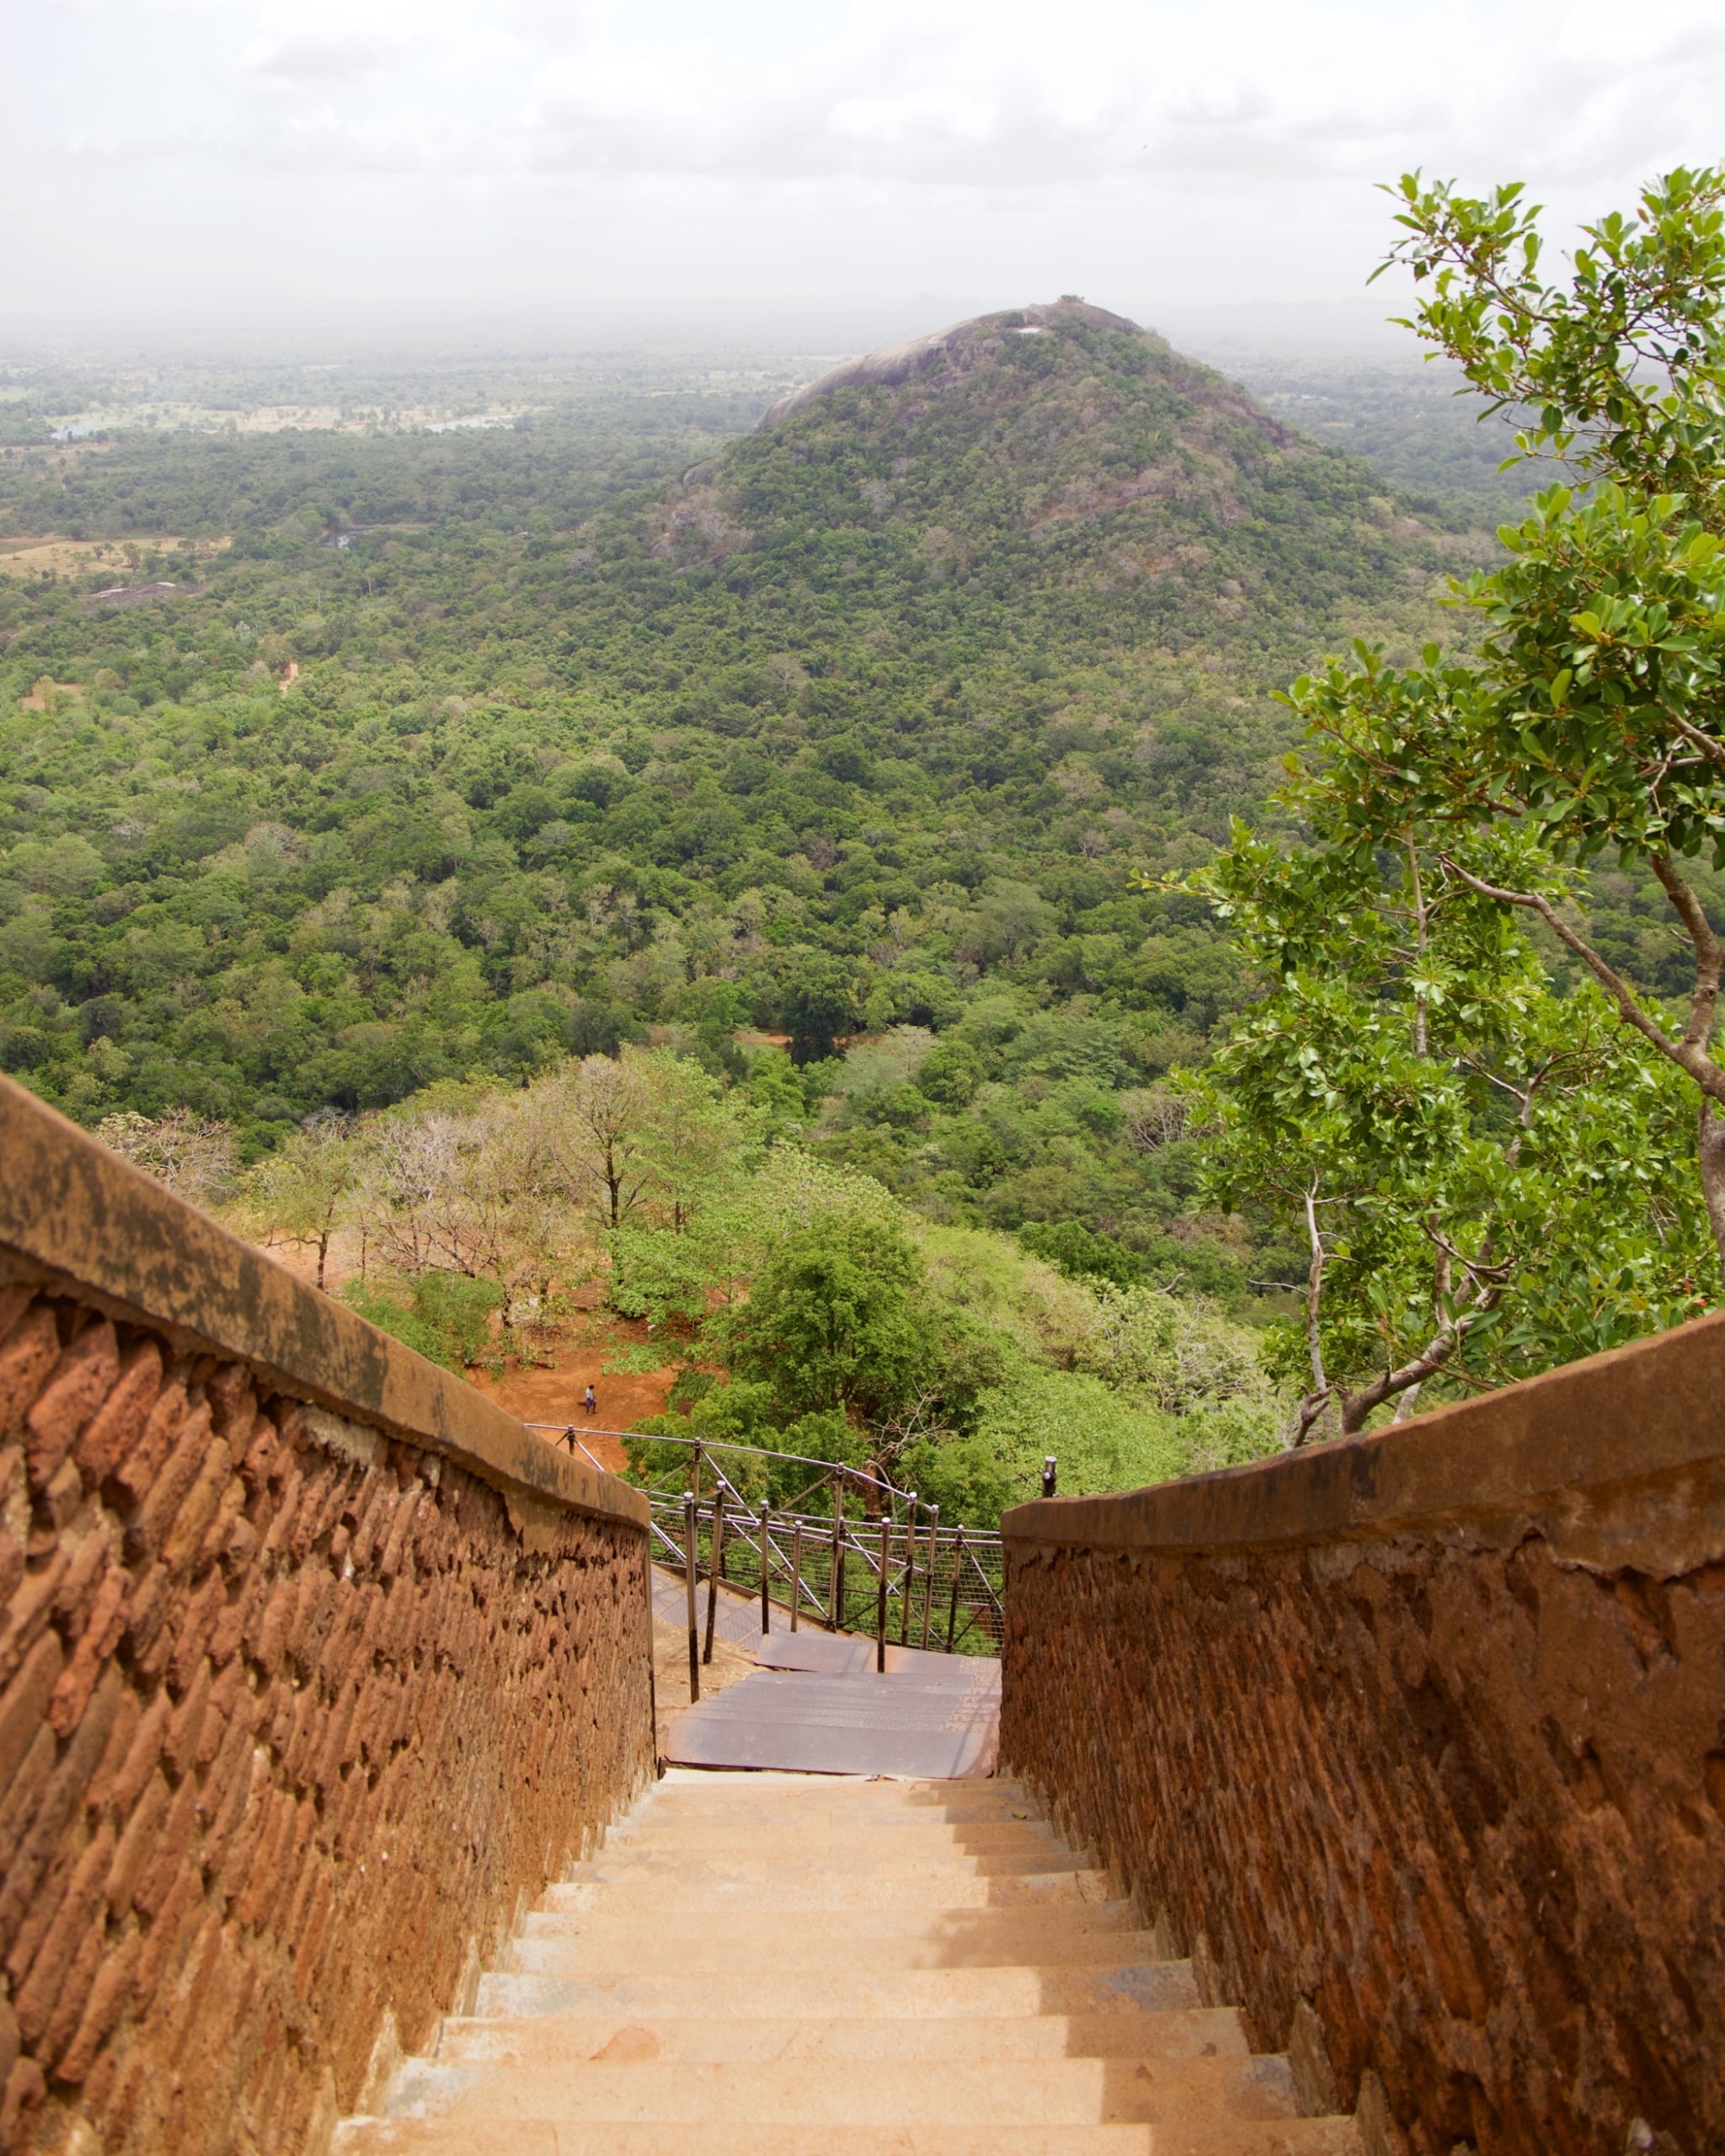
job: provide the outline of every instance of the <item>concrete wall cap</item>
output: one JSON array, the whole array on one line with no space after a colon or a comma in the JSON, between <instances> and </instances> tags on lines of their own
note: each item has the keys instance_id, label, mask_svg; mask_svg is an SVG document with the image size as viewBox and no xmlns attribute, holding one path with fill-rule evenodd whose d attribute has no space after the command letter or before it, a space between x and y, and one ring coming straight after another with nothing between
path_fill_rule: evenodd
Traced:
<instances>
[{"instance_id":1,"label":"concrete wall cap","mask_svg":"<svg viewBox=\"0 0 1725 2156\"><path fill-rule=\"evenodd\" d=\"M1434 1532L1495 1540L1502 1523L1525 1521L1585 1564L1652 1563L1657 1571L1684 1571L1725 1552L1725 1521L1717 1498L1725 1484L1725 1314L1718 1314L1363 1437L1333 1441L1214 1474L1107 1496L1045 1499L1007 1510L1001 1534L1025 1556L1041 1545L1174 1552L1371 1540ZM1635 1501L1638 1486L1676 1476L1706 1502L1651 1508Z\"/></svg>"},{"instance_id":2,"label":"concrete wall cap","mask_svg":"<svg viewBox=\"0 0 1725 2156\"><path fill-rule=\"evenodd\" d=\"M312 1426L320 1442L357 1455L378 1431L446 1454L504 1492L537 1541L547 1505L648 1528L647 1497L611 1475L563 1455L472 1386L395 1341L169 1192L12 1081L0 1078L0 1264L8 1276L97 1302L112 1315L164 1331L184 1348L245 1362L266 1392L282 1392L320 1410Z\"/></svg>"}]
</instances>

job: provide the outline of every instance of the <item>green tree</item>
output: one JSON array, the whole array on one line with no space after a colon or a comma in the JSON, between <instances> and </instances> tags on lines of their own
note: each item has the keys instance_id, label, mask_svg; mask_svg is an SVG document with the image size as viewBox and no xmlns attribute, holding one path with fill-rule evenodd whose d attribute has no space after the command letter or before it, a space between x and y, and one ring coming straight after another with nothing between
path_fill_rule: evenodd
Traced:
<instances>
[{"instance_id":1,"label":"green tree","mask_svg":"<svg viewBox=\"0 0 1725 2156\"><path fill-rule=\"evenodd\" d=\"M1389 1401L1406 1413L1426 1382L1447 1374L1471 1385L1502 1383L1694 1315L1708 1250L1705 1217L1685 1155L1680 1082L1589 983L1560 995L1514 918L1477 888L1495 876L1542 873L1523 834L1490 835L1438 856L1407 833L1399 855L1355 838L1321 776L1297 792L1317 845L1289 858L1236 827L1233 847L1196 881L1229 921L1244 952L1276 985L1232 1033L1194 1092L1208 1139L1207 1196L1223 1209L1261 1209L1307 1249L1301 1324L1272 1329L1272 1371L1305 1387L1290 1436L1296 1444L1329 1423L1355 1432Z\"/></svg>"},{"instance_id":2,"label":"green tree","mask_svg":"<svg viewBox=\"0 0 1725 2156\"><path fill-rule=\"evenodd\" d=\"M345 1283L341 1299L366 1320L432 1361L460 1374L479 1361L491 1343L490 1317L502 1302L502 1290L493 1282L446 1271L430 1271L409 1280L382 1274Z\"/></svg>"},{"instance_id":3,"label":"green tree","mask_svg":"<svg viewBox=\"0 0 1725 2156\"><path fill-rule=\"evenodd\" d=\"M809 1119L809 1105L801 1079L787 1054L775 1048L766 1048L756 1054L750 1063L745 1085L747 1094L763 1115L765 1133L775 1139L798 1133Z\"/></svg>"},{"instance_id":4,"label":"green tree","mask_svg":"<svg viewBox=\"0 0 1725 2156\"><path fill-rule=\"evenodd\" d=\"M771 1385L782 1420L834 1410L879 1421L913 1397L938 1358L938 1342L923 1299L924 1267L903 1231L889 1224L842 1214L815 1221L786 1237L756 1274L748 1299L730 1313L723 1329L731 1367L739 1375Z\"/></svg>"},{"instance_id":5,"label":"green tree","mask_svg":"<svg viewBox=\"0 0 1725 2156\"><path fill-rule=\"evenodd\" d=\"M1478 659L1457 662L1429 646L1418 665L1398 669L1367 648L1295 684L1291 701L1309 727L1305 802L1354 846L1398 849L1412 829L1425 834L1441 874L1496 905L1535 917L1593 974L1625 1029L1692 1088L1700 1173L1714 1242L1725 1263L1725 1076L1712 1045L1725 947L1707 913L1693 863L1725 863L1725 173L1676 170L1645 190L1634 216L1613 213L1587 228L1566 280L1547 282L1537 211L1513 184L1479 200L1408 176L1396 192L1406 233L1390 259L1410 266L1423 294L1413 326L1492 400L1525 410L1521 454L1554 461L1568 479L1541 496L1535 515L1502 534L1509 562L1472 578L1459 595L1487 632ZM1690 953L1685 1010L1672 1018L1611 959L1587 921L1580 872L1604 855L1652 871ZM1508 830L1522 842L1482 853L1477 835Z\"/></svg>"},{"instance_id":6,"label":"green tree","mask_svg":"<svg viewBox=\"0 0 1725 2156\"><path fill-rule=\"evenodd\" d=\"M791 1056L796 1065L824 1060L833 1054L838 1040L852 1033L858 1019L859 1002L854 969L846 959L812 953L805 958L785 989L782 1004L784 1022L791 1035Z\"/></svg>"},{"instance_id":7,"label":"green tree","mask_svg":"<svg viewBox=\"0 0 1725 2156\"><path fill-rule=\"evenodd\" d=\"M638 1123L628 1135L641 1171L636 1204L607 1234L612 1306L628 1316L645 1316L654 1329L670 1321L685 1329L699 1326L715 1293L722 1296L733 1286L737 1268L735 1198L759 1157L764 1118L750 1100L724 1088L700 1064L668 1051L624 1051L624 1060L637 1099Z\"/></svg>"},{"instance_id":8,"label":"green tree","mask_svg":"<svg viewBox=\"0 0 1725 2156\"><path fill-rule=\"evenodd\" d=\"M1018 1239L1024 1246L1073 1278L1105 1279L1124 1286L1138 1282L1144 1277L1143 1262L1111 1238L1092 1233L1078 1221L1066 1220L1050 1224L1027 1223L1017 1230Z\"/></svg>"},{"instance_id":9,"label":"green tree","mask_svg":"<svg viewBox=\"0 0 1725 2156\"><path fill-rule=\"evenodd\" d=\"M330 1111L315 1116L254 1166L247 1177L240 1202L248 1226L267 1241L277 1237L316 1249L318 1287L324 1289L330 1241L356 1210L364 1163L351 1119Z\"/></svg>"},{"instance_id":10,"label":"green tree","mask_svg":"<svg viewBox=\"0 0 1725 2156\"><path fill-rule=\"evenodd\" d=\"M704 1208L718 1201L751 1166L759 1146L761 1118L750 1102L725 1089L699 1063L667 1050L624 1051L624 1060L639 1078L642 1087L642 1148L647 1170L644 1196L666 1228L679 1236L687 1232Z\"/></svg>"}]
</instances>

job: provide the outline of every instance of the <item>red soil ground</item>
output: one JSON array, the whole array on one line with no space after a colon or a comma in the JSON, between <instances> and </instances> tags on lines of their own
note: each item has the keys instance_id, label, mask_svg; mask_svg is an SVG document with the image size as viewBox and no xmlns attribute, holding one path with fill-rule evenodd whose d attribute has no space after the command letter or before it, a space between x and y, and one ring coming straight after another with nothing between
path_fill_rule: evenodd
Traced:
<instances>
[{"instance_id":1,"label":"red soil ground","mask_svg":"<svg viewBox=\"0 0 1725 2156\"><path fill-rule=\"evenodd\" d=\"M617 1470L625 1465L622 1448L615 1438L588 1434L595 1429L625 1430L643 1417L664 1412L675 1372L669 1368L644 1374L608 1374L604 1365L622 1346L644 1341L647 1328L641 1321L593 1319L570 1337L550 1344L544 1352L549 1367L523 1366L510 1361L499 1378L481 1369L468 1371L469 1381L525 1422L574 1426L584 1444L601 1465ZM590 1382L597 1396L597 1412L585 1416L580 1402Z\"/></svg>"},{"instance_id":2,"label":"red soil ground","mask_svg":"<svg viewBox=\"0 0 1725 2156\"><path fill-rule=\"evenodd\" d=\"M626 1430L644 1417L664 1412L676 1372L669 1368L641 1374L607 1374L605 1363L623 1347L638 1345L647 1338L645 1324L592 1310L578 1316L567 1336L552 1340L541 1349L543 1365L508 1360L500 1378L479 1367L467 1371L467 1380L525 1422L575 1426L588 1449L602 1466L618 1470L627 1463L617 1438L588 1433ZM267 1245L268 1255L309 1283L316 1280L316 1252L302 1245ZM348 1238L331 1250L325 1283L334 1294L357 1267L357 1250L348 1248ZM597 1412L590 1417L581 1409L585 1389L591 1382L597 1396Z\"/></svg>"}]
</instances>

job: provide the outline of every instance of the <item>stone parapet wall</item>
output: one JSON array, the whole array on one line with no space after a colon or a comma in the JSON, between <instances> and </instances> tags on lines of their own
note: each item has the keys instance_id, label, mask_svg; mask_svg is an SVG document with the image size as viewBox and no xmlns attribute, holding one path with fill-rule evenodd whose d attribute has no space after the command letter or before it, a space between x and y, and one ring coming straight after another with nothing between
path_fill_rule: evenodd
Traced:
<instances>
[{"instance_id":1,"label":"stone parapet wall","mask_svg":"<svg viewBox=\"0 0 1725 2156\"><path fill-rule=\"evenodd\" d=\"M1383 1433L1209 1477L1112 1498L1048 1502L1010 1512L1001 1751L1135 1890L1168 1951L1193 1953L1211 2000L1244 2004L1256 2045L1291 2050L1313 2110L1359 2105L1369 2147L1429 2156L1616 2156L1641 2149L1697 2156L1725 2148L1725 1319L1714 1319Z\"/></svg>"},{"instance_id":2,"label":"stone parapet wall","mask_svg":"<svg viewBox=\"0 0 1725 2156\"><path fill-rule=\"evenodd\" d=\"M404 2047L422 2047L528 1902L629 1800L653 1769L644 1499L610 1478L563 1460L471 1390L382 1337L134 1172L13 1086L0 1084L0 2149L144 2156L313 2150Z\"/></svg>"}]
</instances>

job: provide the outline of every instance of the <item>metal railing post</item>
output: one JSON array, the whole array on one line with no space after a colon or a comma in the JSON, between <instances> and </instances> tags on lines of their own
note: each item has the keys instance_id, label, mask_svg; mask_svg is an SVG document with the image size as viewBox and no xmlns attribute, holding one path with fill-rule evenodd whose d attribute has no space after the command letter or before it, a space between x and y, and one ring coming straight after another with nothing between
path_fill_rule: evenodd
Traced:
<instances>
[{"instance_id":1,"label":"metal railing post","mask_svg":"<svg viewBox=\"0 0 1725 2156\"><path fill-rule=\"evenodd\" d=\"M708 1593L702 1661L710 1665L713 1657L718 1577L722 1563L724 1527L724 1492L722 1485L718 1491L714 1500L708 1572Z\"/></svg>"},{"instance_id":2,"label":"metal railing post","mask_svg":"<svg viewBox=\"0 0 1725 2156\"><path fill-rule=\"evenodd\" d=\"M938 1530L939 1505L932 1506L925 1573L923 1607L921 1635L921 1646L926 1651L928 1646L932 1602L938 1551Z\"/></svg>"},{"instance_id":3,"label":"metal railing post","mask_svg":"<svg viewBox=\"0 0 1725 2156\"><path fill-rule=\"evenodd\" d=\"M953 1549L953 1567L947 1646L946 1652L951 1654L954 1650L964 1545L964 1529L961 1523L955 1533Z\"/></svg>"},{"instance_id":4,"label":"metal railing post","mask_svg":"<svg viewBox=\"0 0 1725 2156\"><path fill-rule=\"evenodd\" d=\"M842 1629L843 1607L843 1532L842 1489L839 1479L835 1476L832 1485L834 1506L831 1564L829 1584L830 1626L835 1632Z\"/></svg>"},{"instance_id":5,"label":"metal railing post","mask_svg":"<svg viewBox=\"0 0 1725 2156\"><path fill-rule=\"evenodd\" d=\"M911 1494L905 1527L905 1569L900 1586L901 1605L899 1645L902 1647L909 1647L911 1621L911 1606L915 1579L915 1562L917 1540L914 1513L917 1503L916 1492Z\"/></svg>"},{"instance_id":6,"label":"metal railing post","mask_svg":"<svg viewBox=\"0 0 1725 2156\"><path fill-rule=\"evenodd\" d=\"M876 1625L876 1673L884 1673L888 1588L893 1527L889 1511L883 1515L881 1525Z\"/></svg>"},{"instance_id":7,"label":"metal railing post","mask_svg":"<svg viewBox=\"0 0 1725 2156\"><path fill-rule=\"evenodd\" d=\"M793 1524L791 1569L790 1620L789 1629L793 1633L798 1630L799 1617L802 1522L800 1516L795 1516Z\"/></svg>"},{"instance_id":8,"label":"metal railing post","mask_svg":"<svg viewBox=\"0 0 1725 2156\"><path fill-rule=\"evenodd\" d=\"M692 1490L685 1500L685 1564L691 1704L699 1701L700 1646L697 1610L697 1562L696 1537L697 1531L697 1500Z\"/></svg>"},{"instance_id":9,"label":"metal railing post","mask_svg":"<svg viewBox=\"0 0 1725 2156\"><path fill-rule=\"evenodd\" d=\"M763 1502L760 1516L761 1548L761 1628L763 1637L770 1634L770 1531L771 1513L769 1505Z\"/></svg>"}]
</instances>

